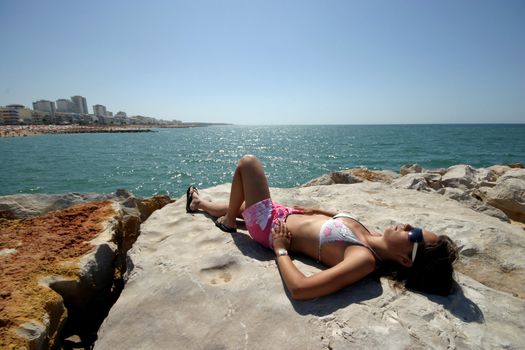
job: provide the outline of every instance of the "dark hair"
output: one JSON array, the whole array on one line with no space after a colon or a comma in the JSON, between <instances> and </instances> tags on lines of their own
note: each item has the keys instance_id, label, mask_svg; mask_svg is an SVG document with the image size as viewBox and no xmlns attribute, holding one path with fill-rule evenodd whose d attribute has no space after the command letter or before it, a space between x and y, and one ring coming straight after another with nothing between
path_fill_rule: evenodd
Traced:
<instances>
[{"instance_id":1,"label":"dark hair","mask_svg":"<svg viewBox=\"0 0 525 350\"><path fill-rule=\"evenodd\" d=\"M453 274L453 263L458 259L458 249L455 243L446 235L441 235L436 242L428 243L422 242L419 247L412 267L408 268L393 262L383 262L379 268L376 276L388 276L399 282L395 284L404 283L405 288L412 290L421 292L446 296L450 294L454 283Z\"/></svg>"}]
</instances>

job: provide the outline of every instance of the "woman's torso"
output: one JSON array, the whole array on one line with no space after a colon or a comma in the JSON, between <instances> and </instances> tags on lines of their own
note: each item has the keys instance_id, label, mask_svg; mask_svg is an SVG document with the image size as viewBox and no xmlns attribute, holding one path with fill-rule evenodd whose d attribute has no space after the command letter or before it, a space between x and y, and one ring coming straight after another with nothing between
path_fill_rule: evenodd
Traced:
<instances>
[{"instance_id":1,"label":"woman's torso","mask_svg":"<svg viewBox=\"0 0 525 350\"><path fill-rule=\"evenodd\" d=\"M328 266L333 266L341 262L344 258L345 254L351 254L352 251L358 249L365 249L371 253L366 247L345 242L325 242L319 250L320 236L320 231L323 224L332 217L321 214L308 215L302 214L289 215L286 221L287 228L292 233L292 240L290 250L304 254L314 259L319 260L324 264ZM349 218L338 218L334 220L342 221L355 235L358 240L362 242L366 242L365 235L370 235L369 231L357 221ZM319 258L319 251L321 253Z\"/></svg>"}]
</instances>

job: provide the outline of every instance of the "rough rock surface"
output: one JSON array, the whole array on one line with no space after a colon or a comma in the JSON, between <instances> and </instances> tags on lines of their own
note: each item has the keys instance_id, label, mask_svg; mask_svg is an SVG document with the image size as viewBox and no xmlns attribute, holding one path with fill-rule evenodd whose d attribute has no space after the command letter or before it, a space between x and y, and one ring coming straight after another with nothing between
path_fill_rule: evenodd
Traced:
<instances>
[{"instance_id":1,"label":"rough rock surface","mask_svg":"<svg viewBox=\"0 0 525 350\"><path fill-rule=\"evenodd\" d=\"M52 212L40 217L24 220L1 220L0 225L0 250L10 252L1 256L1 269L0 288L2 295L0 302L0 348L29 346L36 349L56 346L55 342L67 316L62 296L56 293L52 288L69 289L72 295L85 296L76 288L81 275L86 277L95 289L106 288L113 278L111 268L108 277L103 266L107 250L111 251L115 249L111 241L111 231L114 226L117 210L111 201L82 204L56 212ZM97 244L88 243L98 237L102 241ZM86 255L98 254L100 259L92 259ZM79 262L84 255L87 259L83 265Z\"/></svg>"},{"instance_id":2,"label":"rough rock surface","mask_svg":"<svg viewBox=\"0 0 525 350\"><path fill-rule=\"evenodd\" d=\"M525 169L511 169L498 178L494 186L492 187L485 188L485 191L481 190L483 199L486 203L502 210L511 218L518 221L525 222Z\"/></svg>"},{"instance_id":3,"label":"rough rock surface","mask_svg":"<svg viewBox=\"0 0 525 350\"><path fill-rule=\"evenodd\" d=\"M115 197L111 194L81 193L69 193L67 194L21 194L4 196L0 197L0 218L13 219L25 219L34 217L45 214L51 211L67 208L77 204L88 202L109 200Z\"/></svg>"},{"instance_id":4,"label":"rough rock surface","mask_svg":"<svg viewBox=\"0 0 525 350\"><path fill-rule=\"evenodd\" d=\"M409 222L451 236L461 248L461 261L458 266L456 291L447 298L393 289L387 278L377 282L368 278L335 294L310 301L293 301L286 292L271 252L260 246L241 231L229 235L216 228L210 218L202 214L186 215L184 199L166 206L152 215L142 226L142 233L128 255L130 265L124 290L101 327L95 349L341 349L355 348L418 349L475 349L496 348L517 349L523 347L525 296L522 288L525 281L525 240L522 228L472 210L455 201L439 194L395 188L382 183L363 182L351 185L317 186L292 189L272 189L272 196L280 202L352 213L373 231L395 223ZM228 200L229 184L200 190L202 195L215 201ZM311 260L298 256L292 256L298 266L307 275L323 268Z\"/></svg>"},{"instance_id":5,"label":"rough rock surface","mask_svg":"<svg viewBox=\"0 0 525 350\"><path fill-rule=\"evenodd\" d=\"M368 181L390 183L395 179L399 177L399 174L388 170L370 170L366 168L352 168L347 170L337 171L312 180L301 186L304 187L323 185L346 184L350 184Z\"/></svg>"},{"instance_id":6,"label":"rough rock surface","mask_svg":"<svg viewBox=\"0 0 525 350\"><path fill-rule=\"evenodd\" d=\"M304 187L322 185L345 184L358 183L364 181L382 182L395 187L427 192L436 192L458 201L472 209L508 222L510 218L525 224L525 170L521 164L497 165L486 168L474 168L469 165L458 165L452 166L447 169L424 169L418 164L408 164L400 167L400 174L390 171L374 171L363 168L353 168L328 174L310 181L302 186Z\"/></svg>"},{"instance_id":7,"label":"rough rock surface","mask_svg":"<svg viewBox=\"0 0 525 350\"><path fill-rule=\"evenodd\" d=\"M405 165L400 168L400 173L402 176L406 175L410 173L420 173L422 172L422 168L420 164L414 163L416 164L409 164Z\"/></svg>"},{"instance_id":8,"label":"rough rock surface","mask_svg":"<svg viewBox=\"0 0 525 350\"><path fill-rule=\"evenodd\" d=\"M127 251L138 235L141 222L153 212L171 201L168 196L159 196L148 199L136 199L127 191L120 190L114 195L73 194L55 195L25 195L0 197L0 203L7 203L4 208L14 208L7 217L19 216L31 219L0 219L0 349L21 349L25 348L40 349L57 346L59 334L67 319L69 328L78 328L78 323L98 322L95 331L102 320L94 320L105 307L106 313L120 291L116 284L121 273L125 271L123 261ZM78 202L88 202L48 213L51 208L63 208ZM88 200L100 198L115 198L111 201L93 202ZM88 347L89 340L80 343ZM38 216L43 211L48 214ZM126 201L127 207L120 203Z\"/></svg>"}]
</instances>

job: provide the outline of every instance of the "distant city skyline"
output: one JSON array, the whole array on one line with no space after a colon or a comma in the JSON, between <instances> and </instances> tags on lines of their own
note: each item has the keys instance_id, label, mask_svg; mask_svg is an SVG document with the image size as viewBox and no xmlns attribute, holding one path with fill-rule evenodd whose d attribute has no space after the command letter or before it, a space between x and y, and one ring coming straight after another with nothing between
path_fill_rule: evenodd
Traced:
<instances>
[{"instance_id":1,"label":"distant city skyline","mask_svg":"<svg viewBox=\"0 0 525 350\"><path fill-rule=\"evenodd\" d=\"M100 104L114 111L125 111L131 115L145 115L160 119L241 124L376 124L525 122L525 2L517 0L504 1L470 0L418 1L414 0L354 1L273 0L177 1L160 0L154 3L131 3L121 0L66 3L56 0L43 2L21 0L0 2L0 38L3 48L0 63L0 105L21 104L31 108L33 102L83 96L89 100L89 107ZM81 101L72 101L76 110L83 109Z\"/></svg>"},{"instance_id":2,"label":"distant city skyline","mask_svg":"<svg viewBox=\"0 0 525 350\"><path fill-rule=\"evenodd\" d=\"M86 97L78 95L69 97L69 99L61 98L54 100L41 99L36 101L32 101L33 110L46 111L54 113L55 111L60 112L72 113L87 114L99 115L104 116L108 113L113 114L107 110L106 106L100 104L92 105L92 113L89 112L89 110Z\"/></svg>"}]
</instances>

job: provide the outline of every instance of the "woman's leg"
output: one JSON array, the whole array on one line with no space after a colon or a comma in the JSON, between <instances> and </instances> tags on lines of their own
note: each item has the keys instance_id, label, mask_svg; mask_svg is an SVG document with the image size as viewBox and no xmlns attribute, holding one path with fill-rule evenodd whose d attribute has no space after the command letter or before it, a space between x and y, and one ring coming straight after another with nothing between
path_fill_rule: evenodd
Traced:
<instances>
[{"instance_id":1,"label":"woman's leg","mask_svg":"<svg viewBox=\"0 0 525 350\"><path fill-rule=\"evenodd\" d=\"M199 209L215 217L219 217L224 216L227 212L228 206L228 202L214 202L200 198L199 194L195 190L192 194L192 201L189 207L193 210L197 210Z\"/></svg>"},{"instance_id":2,"label":"woman's leg","mask_svg":"<svg viewBox=\"0 0 525 350\"><path fill-rule=\"evenodd\" d=\"M219 217L218 221L232 228L236 227L236 219L246 207L265 199L270 198L270 193L267 180L262 165L255 156L248 155L241 158L238 163L233 177L229 203L215 203L199 199L197 194L193 194L194 198L191 205L192 209L201 209L213 216Z\"/></svg>"},{"instance_id":3,"label":"woman's leg","mask_svg":"<svg viewBox=\"0 0 525 350\"><path fill-rule=\"evenodd\" d=\"M225 215L217 220L229 227L236 227L236 217L240 215L242 209L244 209L243 204L247 208L256 203L265 199L270 198L270 193L268 183L262 165L256 157L251 155L246 155L239 160L233 178L228 209Z\"/></svg>"}]
</instances>

